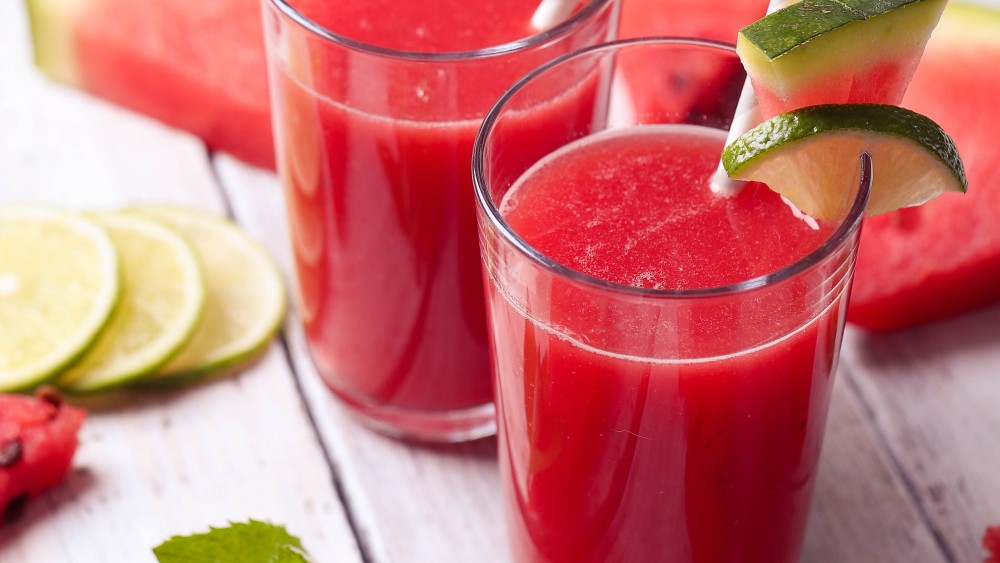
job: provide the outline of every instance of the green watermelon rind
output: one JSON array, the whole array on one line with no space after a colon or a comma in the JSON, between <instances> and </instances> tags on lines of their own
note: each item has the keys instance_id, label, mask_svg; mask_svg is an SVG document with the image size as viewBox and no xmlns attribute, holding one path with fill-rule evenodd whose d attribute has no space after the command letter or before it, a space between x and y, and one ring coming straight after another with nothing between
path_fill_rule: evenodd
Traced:
<instances>
[{"instance_id":1,"label":"green watermelon rind","mask_svg":"<svg viewBox=\"0 0 1000 563\"><path fill-rule=\"evenodd\" d=\"M805 0L779 10L767 18L759 20L743 28L740 33L771 61L805 43L853 22L863 22L872 18L886 15L886 11L900 8L925 0L894 0L890 1L866 0L855 2L850 5L841 0Z\"/></svg>"},{"instance_id":2,"label":"green watermelon rind","mask_svg":"<svg viewBox=\"0 0 1000 563\"><path fill-rule=\"evenodd\" d=\"M833 0L803 0L761 19L740 31L737 40L737 51L756 87L761 86L775 92L788 92L816 84L825 79L861 71L881 61L902 61L918 59L948 0L859 0L848 3L855 7L849 10L844 2ZM834 13L823 15L826 4L840 6ZM879 15L874 15L876 5L891 9Z\"/></svg>"},{"instance_id":3,"label":"green watermelon rind","mask_svg":"<svg viewBox=\"0 0 1000 563\"><path fill-rule=\"evenodd\" d=\"M945 9L947 16L942 18L934 33L935 42L976 49L978 45L989 44L1000 46L1000 9L971 4L951 2Z\"/></svg>"},{"instance_id":4,"label":"green watermelon rind","mask_svg":"<svg viewBox=\"0 0 1000 563\"><path fill-rule=\"evenodd\" d=\"M74 41L75 35L74 31L76 23L84 9L95 0L27 0L26 4L31 32L34 60L36 66L52 79L71 85L80 85Z\"/></svg>"}]
</instances>

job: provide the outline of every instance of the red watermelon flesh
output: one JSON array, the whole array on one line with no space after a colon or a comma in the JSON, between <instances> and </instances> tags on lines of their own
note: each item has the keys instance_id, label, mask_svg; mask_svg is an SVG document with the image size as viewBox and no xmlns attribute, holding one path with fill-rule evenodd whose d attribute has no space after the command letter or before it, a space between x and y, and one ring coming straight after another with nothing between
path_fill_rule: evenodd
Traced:
<instances>
[{"instance_id":1,"label":"red watermelon flesh","mask_svg":"<svg viewBox=\"0 0 1000 563\"><path fill-rule=\"evenodd\" d=\"M644 61L632 54L629 59L619 58L618 62L627 83L631 85L630 98L640 122L644 122L641 116L651 116L655 121L702 122L697 116L714 114L718 103L730 106L739 95L745 74L740 64L729 64L710 53L689 52L675 55L668 61ZM621 6L620 37L668 36L700 38L732 43L741 28L763 16L768 4L767 0L752 0L714 5L706 0L625 0Z\"/></svg>"},{"instance_id":2,"label":"red watermelon flesh","mask_svg":"<svg viewBox=\"0 0 1000 563\"><path fill-rule=\"evenodd\" d=\"M925 205L867 219L864 227L848 319L857 324L875 330L891 330L940 319L1000 301L1000 230L995 219L1000 210L1000 143L996 143L996 124L1000 122L1000 108L995 101L1000 82L1000 20L1000 11L951 3L930 40L902 104L935 120L954 138L965 165L969 183L968 194L946 194Z\"/></svg>"},{"instance_id":3,"label":"red watermelon flesh","mask_svg":"<svg viewBox=\"0 0 1000 563\"><path fill-rule=\"evenodd\" d=\"M43 392L41 397L32 397L21 395L0 395L0 517L0 522L16 517L24 502L61 482L68 472L77 446L77 433L86 416L83 410L62 403L55 394Z\"/></svg>"},{"instance_id":4,"label":"red watermelon flesh","mask_svg":"<svg viewBox=\"0 0 1000 563\"><path fill-rule=\"evenodd\" d=\"M654 36L670 36L693 37L733 43L740 29L765 15L768 0L741 0L737 2L726 0L623 0L620 18L620 38Z\"/></svg>"},{"instance_id":5,"label":"red watermelon flesh","mask_svg":"<svg viewBox=\"0 0 1000 563\"><path fill-rule=\"evenodd\" d=\"M983 538L983 546L989 554L987 560L983 563L1000 563L1000 526L987 528Z\"/></svg>"},{"instance_id":6,"label":"red watermelon flesh","mask_svg":"<svg viewBox=\"0 0 1000 563\"><path fill-rule=\"evenodd\" d=\"M814 86L797 90L793 100L786 99L769 90L758 83L754 83L754 92L759 105L762 119L766 119L795 108L832 103L878 103L898 105L902 101L919 55L905 61L892 60L880 61L863 70L857 69L853 74L831 77L822 81Z\"/></svg>"},{"instance_id":7,"label":"red watermelon flesh","mask_svg":"<svg viewBox=\"0 0 1000 563\"><path fill-rule=\"evenodd\" d=\"M91 0L74 25L76 66L81 88L116 103L200 136L210 148L222 150L253 164L273 168L274 162L260 6L258 0Z\"/></svg>"}]
</instances>

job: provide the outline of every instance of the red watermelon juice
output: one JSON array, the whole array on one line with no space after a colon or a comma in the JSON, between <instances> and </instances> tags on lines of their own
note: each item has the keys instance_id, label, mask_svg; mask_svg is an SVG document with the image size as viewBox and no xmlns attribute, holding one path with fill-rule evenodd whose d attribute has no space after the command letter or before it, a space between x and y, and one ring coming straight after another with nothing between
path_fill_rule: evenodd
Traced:
<instances>
[{"instance_id":1,"label":"red watermelon juice","mask_svg":"<svg viewBox=\"0 0 1000 563\"><path fill-rule=\"evenodd\" d=\"M291 7L281 0L273 0L265 20L270 62L278 170L285 188L303 323L313 360L327 385L371 425L393 434L428 440L462 440L493 432L494 417L470 164L473 139L483 116L508 85L542 62L578 47L607 40L613 32L613 0L585 2L563 27L533 36L529 20L538 0L468 1L461 0L365 1L298 0ZM590 119L574 105L543 112L537 119Z\"/></svg>"},{"instance_id":2,"label":"red watermelon juice","mask_svg":"<svg viewBox=\"0 0 1000 563\"><path fill-rule=\"evenodd\" d=\"M715 196L708 187L726 138L724 129L677 123L612 128L581 137L540 159L507 188L502 188L504 163L502 107L488 119L482 135L484 167L475 162L497 391L500 462L513 555L517 562L793 563L799 556L816 472L842 331L864 197L840 220L827 223L801 219L768 187L752 183L735 196ZM683 59L680 46L639 41L607 51L650 49L649 61Z\"/></svg>"}]
</instances>

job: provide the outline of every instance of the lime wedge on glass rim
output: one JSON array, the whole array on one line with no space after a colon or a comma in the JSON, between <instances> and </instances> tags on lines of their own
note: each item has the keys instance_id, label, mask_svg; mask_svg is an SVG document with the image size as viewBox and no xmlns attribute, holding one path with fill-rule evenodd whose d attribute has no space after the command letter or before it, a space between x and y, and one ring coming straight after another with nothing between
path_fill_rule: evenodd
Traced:
<instances>
[{"instance_id":1,"label":"lime wedge on glass rim","mask_svg":"<svg viewBox=\"0 0 1000 563\"><path fill-rule=\"evenodd\" d=\"M118 300L121 286L118 254L108 234L98 225L75 214L34 207L9 207L0 210L0 348L0 392L29 389L53 377L88 349L108 320Z\"/></svg>"},{"instance_id":2,"label":"lime wedge on glass rim","mask_svg":"<svg viewBox=\"0 0 1000 563\"><path fill-rule=\"evenodd\" d=\"M56 378L55 385L69 392L86 393L112 388L149 374L174 356L192 335L200 317L205 300L205 292L200 265L193 251L182 236L155 221L111 212L94 214L92 218L108 232L120 256L123 284L119 303L93 346L72 366Z\"/></svg>"},{"instance_id":3,"label":"lime wedge on glass rim","mask_svg":"<svg viewBox=\"0 0 1000 563\"><path fill-rule=\"evenodd\" d=\"M802 108L773 117L747 132L723 150L722 162L730 177L742 180L763 182L790 201L801 211L817 219L831 218L843 209L846 200L844 190L853 187L852 181L858 177L859 156L866 151L873 159L873 179L868 214L873 215L923 203L945 192L966 192L967 184L964 167L953 140L940 126L925 116L897 106L876 104L836 104Z\"/></svg>"}]
</instances>

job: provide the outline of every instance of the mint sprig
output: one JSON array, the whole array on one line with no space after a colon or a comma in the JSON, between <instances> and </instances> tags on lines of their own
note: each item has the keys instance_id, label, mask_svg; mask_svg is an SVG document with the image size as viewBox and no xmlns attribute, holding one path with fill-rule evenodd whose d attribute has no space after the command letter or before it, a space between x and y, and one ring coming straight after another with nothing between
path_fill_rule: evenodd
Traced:
<instances>
[{"instance_id":1,"label":"mint sprig","mask_svg":"<svg viewBox=\"0 0 1000 563\"><path fill-rule=\"evenodd\" d=\"M302 545L300 539L288 533L284 527L254 520L244 523L230 523L230 527L220 528L211 527L209 532L187 536L174 536L152 550L160 563L312 563Z\"/></svg>"}]
</instances>

